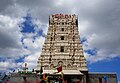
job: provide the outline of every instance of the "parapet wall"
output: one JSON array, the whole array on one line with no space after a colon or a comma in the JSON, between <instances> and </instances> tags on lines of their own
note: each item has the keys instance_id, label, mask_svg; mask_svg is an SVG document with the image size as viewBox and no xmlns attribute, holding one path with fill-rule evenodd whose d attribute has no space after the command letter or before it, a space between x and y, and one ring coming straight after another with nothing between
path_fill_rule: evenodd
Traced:
<instances>
[{"instance_id":1,"label":"parapet wall","mask_svg":"<svg viewBox=\"0 0 120 83\"><path fill-rule=\"evenodd\" d=\"M114 73L103 73L105 72L101 73L95 73L97 72L93 73L88 73L88 83L119 83L117 81L117 75ZM107 82L105 82L105 81L106 81Z\"/></svg>"}]
</instances>

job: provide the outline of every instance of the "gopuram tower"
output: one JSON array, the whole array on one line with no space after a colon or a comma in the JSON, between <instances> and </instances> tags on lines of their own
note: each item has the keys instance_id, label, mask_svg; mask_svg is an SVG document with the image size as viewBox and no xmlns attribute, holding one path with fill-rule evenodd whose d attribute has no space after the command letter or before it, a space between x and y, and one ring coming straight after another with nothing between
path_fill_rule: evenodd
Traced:
<instances>
[{"instance_id":1,"label":"gopuram tower","mask_svg":"<svg viewBox=\"0 0 120 83\"><path fill-rule=\"evenodd\" d=\"M80 41L80 36L78 30L78 19L77 15L58 14L54 14L49 16L49 26L48 30L47 35L45 38L45 41L42 50L41 54L38 60L38 65L36 66L40 69L41 66L43 66L43 71L46 73L52 73L56 70L57 66L58 68L61 64L62 66L63 73L72 74L72 73L74 74L79 72L80 73L86 71L87 71L86 60L83 53L83 49L81 44Z\"/></svg>"}]
</instances>

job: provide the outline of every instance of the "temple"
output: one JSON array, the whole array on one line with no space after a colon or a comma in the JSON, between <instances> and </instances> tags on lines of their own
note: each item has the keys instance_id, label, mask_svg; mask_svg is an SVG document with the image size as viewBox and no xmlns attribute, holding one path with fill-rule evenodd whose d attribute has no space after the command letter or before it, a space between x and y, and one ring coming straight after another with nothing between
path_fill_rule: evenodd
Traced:
<instances>
[{"instance_id":1,"label":"temple","mask_svg":"<svg viewBox=\"0 0 120 83\"><path fill-rule=\"evenodd\" d=\"M93 79L90 77L94 77L94 79L96 74L98 78L97 81L101 81L100 83L102 83L104 76L106 76L106 74L109 78L109 74L107 72L105 75L100 73L88 73L87 65L86 64L86 60L83 53L83 48L80 41L80 37L78 29L78 16L74 14L73 15L63 14L54 14L49 16L49 26L48 30L47 35L45 38L45 40L40 57L39 56L37 68L40 69L41 65L43 68L43 73L47 73L51 75L54 75L54 72L58 71L56 69L60 66L62 66L62 72L63 72L68 83L72 83L71 82L76 79L81 81L79 82L82 83L88 83L89 80L89 83L98 83ZM111 76L115 77L116 75L112 73ZM57 75L59 75L58 73ZM112 81L111 83L113 83ZM114 83L116 83L115 81Z\"/></svg>"},{"instance_id":2,"label":"temple","mask_svg":"<svg viewBox=\"0 0 120 83\"><path fill-rule=\"evenodd\" d=\"M41 80L45 79L46 83L118 83L116 73L112 72L89 72L87 67L86 60L84 56L83 49L82 45L80 41L80 37L78 29L78 16L74 14L73 15L63 14L54 14L49 16L49 26L48 30L42 50L41 54L38 59L37 69L34 70L36 71L26 71L26 64L24 68L23 67L24 71L20 71L17 73L15 72L11 73L10 79L12 82L10 83L44 83L39 81L43 81ZM58 69L58 68L60 68L59 72ZM43 76L44 75L46 76Z\"/></svg>"}]
</instances>

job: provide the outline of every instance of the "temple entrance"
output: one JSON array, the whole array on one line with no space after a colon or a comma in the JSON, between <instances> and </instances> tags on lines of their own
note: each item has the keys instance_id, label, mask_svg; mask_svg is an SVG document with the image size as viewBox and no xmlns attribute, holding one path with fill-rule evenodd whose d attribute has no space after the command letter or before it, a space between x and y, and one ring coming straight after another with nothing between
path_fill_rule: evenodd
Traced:
<instances>
[{"instance_id":1,"label":"temple entrance","mask_svg":"<svg viewBox=\"0 0 120 83\"><path fill-rule=\"evenodd\" d=\"M83 75L64 75L64 77L61 77L61 75L49 75L48 78L48 82L51 83L56 83L54 82L59 83L63 83L63 81L66 83L83 83Z\"/></svg>"}]
</instances>

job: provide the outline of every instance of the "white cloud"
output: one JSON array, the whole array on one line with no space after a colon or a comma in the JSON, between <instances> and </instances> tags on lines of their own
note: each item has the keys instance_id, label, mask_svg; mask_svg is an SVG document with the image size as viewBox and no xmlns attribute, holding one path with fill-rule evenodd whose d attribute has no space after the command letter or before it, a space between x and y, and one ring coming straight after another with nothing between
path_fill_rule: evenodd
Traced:
<instances>
[{"instance_id":1,"label":"white cloud","mask_svg":"<svg viewBox=\"0 0 120 83\"><path fill-rule=\"evenodd\" d=\"M32 42L33 40L33 36L36 36L37 33L24 34L20 32L21 30L22 29L18 26L25 20L21 17L23 17L26 12L27 11L25 11L21 13L22 9L20 9L20 6L16 4L16 5L11 6L4 11L5 15L1 14L0 15L0 40L1 38L0 43L0 57L10 57L14 59L11 61L6 60L2 62L1 60L0 65L0 71L6 71L12 68L13 68L13 69L21 66L24 62L17 62L16 64L15 60L21 58L19 57L23 57L25 55L29 55L28 59L29 61L29 57L35 56L34 57L37 55L34 56L34 54L38 52L40 53L40 51L42 47L44 41L44 37L37 35L37 37L34 41L34 43ZM36 66L36 62L30 63L31 59L29 62L30 67L32 68ZM27 45L28 49L25 49L21 41L21 38L24 38L23 42L26 47ZM46 28L43 28L37 24L38 25L38 29L40 28L45 30L42 32L45 32ZM37 61L38 56L40 56L40 54L33 60L36 61ZM27 58L26 56L24 61L26 62L26 58ZM11 13L8 13L9 12ZM15 13L12 13L13 12ZM10 65L12 66L9 66Z\"/></svg>"},{"instance_id":2,"label":"white cloud","mask_svg":"<svg viewBox=\"0 0 120 83\"><path fill-rule=\"evenodd\" d=\"M87 46L84 45L84 50L97 48L97 54L95 55L94 56L86 53L85 52L87 60L91 62L89 63L94 63L99 61L108 60L116 57L120 57L120 49L116 47L118 47L119 46L115 43L116 42L116 38L113 38L113 36L111 40L111 37L111 36L106 35L104 34L105 35L99 34L93 34L95 33L92 34L88 36L86 36L87 38ZM115 41L114 43L111 41Z\"/></svg>"},{"instance_id":3,"label":"white cloud","mask_svg":"<svg viewBox=\"0 0 120 83\"><path fill-rule=\"evenodd\" d=\"M41 20L39 19L35 19L37 20L33 20L33 24L37 25L37 27L35 27L35 29L36 31L43 30L43 33L46 34L47 34L47 31L49 26L48 25L48 21L46 24L41 22Z\"/></svg>"},{"instance_id":4,"label":"white cloud","mask_svg":"<svg viewBox=\"0 0 120 83\"><path fill-rule=\"evenodd\" d=\"M83 36L85 36L89 34L90 32L88 31L90 31L92 27L90 27L92 24L93 23L88 20L82 20L78 19L80 20L79 23L79 27L78 28L80 33L79 34Z\"/></svg>"},{"instance_id":5,"label":"white cloud","mask_svg":"<svg viewBox=\"0 0 120 83\"><path fill-rule=\"evenodd\" d=\"M9 16L4 15L0 15L0 39L1 37L0 44L0 54L1 52L0 56L4 56L8 57L8 56L12 57L16 57L23 56L25 54L29 54L29 51L23 48L21 41L22 34L20 33L20 29L18 25L18 24L22 22L22 19L18 18L14 18Z\"/></svg>"},{"instance_id":6,"label":"white cloud","mask_svg":"<svg viewBox=\"0 0 120 83\"><path fill-rule=\"evenodd\" d=\"M30 55L24 59L24 62L27 63L28 68L33 69L35 69L37 66L37 61L40 55L40 52L39 51Z\"/></svg>"},{"instance_id":7,"label":"white cloud","mask_svg":"<svg viewBox=\"0 0 120 83\"><path fill-rule=\"evenodd\" d=\"M27 49L31 51L32 52L36 52L36 50L40 50L41 49L44 42L45 38L41 36L36 38L36 39L33 39L33 36L29 38L30 37L28 37L23 40L24 46L27 46ZM32 41L34 40L34 42Z\"/></svg>"},{"instance_id":8,"label":"white cloud","mask_svg":"<svg viewBox=\"0 0 120 83\"><path fill-rule=\"evenodd\" d=\"M19 19L24 16L27 14L25 13L28 13L29 8L28 8L24 6L22 6L18 4L15 2L14 1L13 5L10 5L1 12L1 14L11 16L9 17L15 18L19 18Z\"/></svg>"},{"instance_id":9,"label":"white cloud","mask_svg":"<svg viewBox=\"0 0 120 83\"><path fill-rule=\"evenodd\" d=\"M31 54L29 56L25 57L24 62L26 62L28 64L28 68L32 69L35 68L36 68L38 59L40 56L41 49L45 39L45 38L41 36L37 38L36 38L33 44L32 39L29 38L29 39L26 38L24 42L25 44L28 48L26 49L30 50Z\"/></svg>"},{"instance_id":10,"label":"white cloud","mask_svg":"<svg viewBox=\"0 0 120 83\"><path fill-rule=\"evenodd\" d=\"M9 72L13 72L11 71L16 70L21 67L23 63L21 62L17 63L13 61L15 60L7 60L9 61L0 62L0 71L7 72L5 71ZM10 71L10 69L11 69L11 70Z\"/></svg>"}]
</instances>

